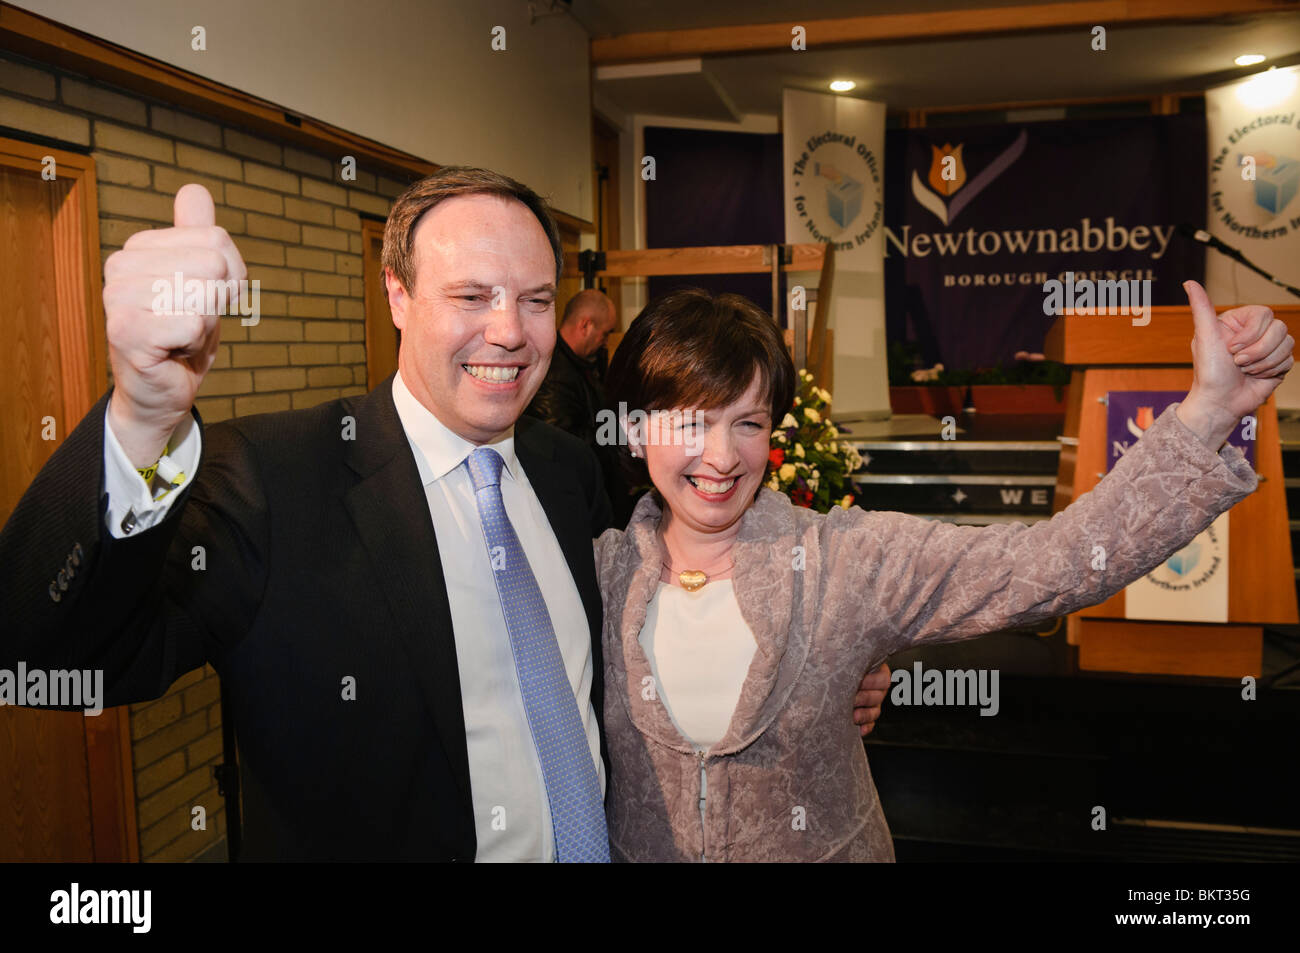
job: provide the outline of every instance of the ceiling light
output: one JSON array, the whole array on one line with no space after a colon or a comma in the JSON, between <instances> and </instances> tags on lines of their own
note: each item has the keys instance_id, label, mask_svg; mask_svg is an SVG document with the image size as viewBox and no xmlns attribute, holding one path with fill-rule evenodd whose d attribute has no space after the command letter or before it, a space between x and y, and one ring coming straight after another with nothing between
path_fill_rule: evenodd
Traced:
<instances>
[{"instance_id":1,"label":"ceiling light","mask_svg":"<svg viewBox=\"0 0 1300 953\"><path fill-rule=\"evenodd\" d=\"M1234 61L1237 66L1251 66L1263 62L1267 57L1262 54L1244 54L1236 57Z\"/></svg>"},{"instance_id":2,"label":"ceiling light","mask_svg":"<svg viewBox=\"0 0 1300 953\"><path fill-rule=\"evenodd\" d=\"M846 92L855 88L856 84L853 80L835 80L830 83L830 89L835 92Z\"/></svg>"},{"instance_id":3,"label":"ceiling light","mask_svg":"<svg viewBox=\"0 0 1300 953\"><path fill-rule=\"evenodd\" d=\"M1254 75L1236 87L1236 94L1239 101L1251 109L1265 109L1270 108L1288 99L1297 87L1298 71L1294 67L1280 70L1273 66L1268 70Z\"/></svg>"}]
</instances>

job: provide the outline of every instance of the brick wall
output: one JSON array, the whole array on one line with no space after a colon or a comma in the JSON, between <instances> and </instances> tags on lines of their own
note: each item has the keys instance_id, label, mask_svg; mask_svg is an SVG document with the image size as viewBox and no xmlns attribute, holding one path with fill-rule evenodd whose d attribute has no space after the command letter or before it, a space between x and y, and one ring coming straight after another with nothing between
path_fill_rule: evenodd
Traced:
<instances>
[{"instance_id":1,"label":"brick wall","mask_svg":"<svg viewBox=\"0 0 1300 953\"><path fill-rule=\"evenodd\" d=\"M231 234L253 278L261 281L261 323L245 328L238 317L222 319L220 352L198 395L197 406L206 421L310 406L339 396L364 393L366 381L360 215L386 216L392 200L407 184L357 167L355 181L341 181L339 157L313 154L56 69L5 54L0 60L0 125L87 148L96 159L102 252L105 259L139 229L171 225L173 194L186 182L200 182L214 195L218 223ZM167 861L191 859L218 842L225 834L224 808L210 770L221 758L221 718L218 681L210 666L183 676L161 700L132 706L131 722L141 859ZM200 804L207 810L207 830L191 830L191 809Z\"/></svg>"}]
</instances>

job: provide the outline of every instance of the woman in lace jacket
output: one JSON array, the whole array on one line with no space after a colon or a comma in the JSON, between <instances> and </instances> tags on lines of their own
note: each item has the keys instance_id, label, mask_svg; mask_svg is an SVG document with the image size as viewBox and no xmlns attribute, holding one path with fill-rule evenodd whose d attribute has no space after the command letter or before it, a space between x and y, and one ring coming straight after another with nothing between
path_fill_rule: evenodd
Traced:
<instances>
[{"instance_id":1,"label":"woman in lace jacket","mask_svg":"<svg viewBox=\"0 0 1300 953\"><path fill-rule=\"evenodd\" d=\"M848 717L860 673L904 647L966 638L1061 615L1102 601L1157 566L1256 486L1256 476L1239 451L1223 444L1238 420L1264 402L1293 363L1288 329L1263 306L1240 307L1218 317L1200 285L1186 284L1195 319L1194 384L1184 401L1167 409L1096 487L1049 521L975 528L856 508L817 514L764 487L771 431L793 403L794 371L779 332L767 315L739 296L678 292L651 306L634 321L610 365L610 397L629 409L625 432L630 453L643 458L656 489L641 498L626 531L608 530L595 544L604 604L605 722L612 767L607 806L612 858L630 861L891 861L895 856L858 731ZM1105 569L1093 570L1092 550L1105 547Z\"/></svg>"}]
</instances>

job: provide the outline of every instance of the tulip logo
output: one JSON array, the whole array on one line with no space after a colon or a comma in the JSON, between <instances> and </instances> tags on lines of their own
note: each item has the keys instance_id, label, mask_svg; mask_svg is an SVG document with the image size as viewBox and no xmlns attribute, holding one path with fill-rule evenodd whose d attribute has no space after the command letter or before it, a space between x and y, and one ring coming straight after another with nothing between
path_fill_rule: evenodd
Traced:
<instances>
[{"instance_id":1,"label":"tulip logo","mask_svg":"<svg viewBox=\"0 0 1300 953\"><path fill-rule=\"evenodd\" d=\"M1011 166L1025 151L1028 139L1027 133L1023 128L1017 138L968 184L961 144L938 147L932 145L932 163L928 178L931 188L922 182L915 169L912 174L911 187L913 195L920 205L935 215L945 225L950 225L960 212L990 184ZM959 195L945 203L945 197L952 196L961 191Z\"/></svg>"},{"instance_id":2,"label":"tulip logo","mask_svg":"<svg viewBox=\"0 0 1300 953\"><path fill-rule=\"evenodd\" d=\"M1140 438L1145 430L1149 428L1154 421L1154 410L1152 406L1141 406L1137 408L1136 418L1129 418L1126 422L1127 429L1133 436Z\"/></svg>"},{"instance_id":3,"label":"tulip logo","mask_svg":"<svg viewBox=\"0 0 1300 953\"><path fill-rule=\"evenodd\" d=\"M932 163L929 175L929 185L942 196L950 196L964 185L967 178L962 153L963 145L945 144L941 147L931 145L932 153Z\"/></svg>"}]
</instances>

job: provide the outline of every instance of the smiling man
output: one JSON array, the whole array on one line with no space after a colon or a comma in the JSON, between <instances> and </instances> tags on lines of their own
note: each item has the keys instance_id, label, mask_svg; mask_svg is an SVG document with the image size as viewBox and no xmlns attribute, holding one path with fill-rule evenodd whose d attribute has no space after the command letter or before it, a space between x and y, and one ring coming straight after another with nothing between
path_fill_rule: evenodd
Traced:
<instances>
[{"instance_id":1,"label":"smiling man","mask_svg":"<svg viewBox=\"0 0 1300 953\"><path fill-rule=\"evenodd\" d=\"M107 706L157 698L181 675L209 661L221 675L242 758L245 860L604 861L609 855L602 800L608 769L603 734L602 608L591 541L609 525L609 508L595 456L580 440L521 414L546 374L555 344L555 292L562 261L558 232L545 203L527 187L487 170L446 167L397 198L384 235L385 282L394 322L402 331L398 372L369 393L306 409L202 425L192 403L216 353L220 324L215 314L164 315L152 310L153 283L176 274L212 281L243 280L245 267L201 185L178 191L174 228L139 232L106 262L104 298L115 384L50 458L0 533L0 564L8 577L0 603L0 667L103 667Z\"/></svg>"},{"instance_id":2,"label":"smiling man","mask_svg":"<svg viewBox=\"0 0 1300 953\"><path fill-rule=\"evenodd\" d=\"M543 381L555 346L555 293L561 262L558 233L537 196L491 173L468 169L423 180L399 199L386 228L384 262L390 309L403 338L392 396L416 460L431 512L449 598L464 717L478 859L606 859L599 723L592 700L601 613L599 599L584 602L575 580L592 578L591 550L564 553L553 526L579 541L610 518L593 457L564 436L519 417ZM567 505L543 506L528 477L542 472L582 494ZM574 831L553 811L576 800L587 805ZM598 847L569 857L555 845L571 838L598 841ZM494 486L485 488L476 461L488 452ZM539 671L529 666L538 653L546 658Z\"/></svg>"}]
</instances>

